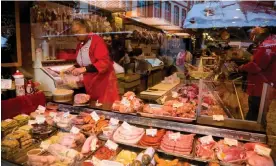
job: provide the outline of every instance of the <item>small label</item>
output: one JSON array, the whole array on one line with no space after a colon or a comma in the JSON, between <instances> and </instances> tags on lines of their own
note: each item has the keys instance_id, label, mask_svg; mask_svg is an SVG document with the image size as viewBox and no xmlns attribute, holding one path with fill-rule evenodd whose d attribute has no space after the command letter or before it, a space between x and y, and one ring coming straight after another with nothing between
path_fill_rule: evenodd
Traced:
<instances>
[{"instance_id":1,"label":"small label","mask_svg":"<svg viewBox=\"0 0 276 166\"><path fill-rule=\"evenodd\" d=\"M172 93L172 97L175 98L176 98L180 95L176 92L174 91L170 92Z\"/></svg>"},{"instance_id":2,"label":"small label","mask_svg":"<svg viewBox=\"0 0 276 166\"><path fill-rule=\"evenodd\" d=\"M224 144L226 144L230 146L237 146L238 145L238 141L234 139L226 138L224 138Z\"/></svg>"},{"instance_id":3,"label":"small label","mask_svg":"<svg viewBox=\"0 0 276 166\"><path fill-rule=\"evenodd\" d=\"M114 118L111 118L109 122L109 124L114 125L114 126L119 124L119 120Z\"/></svg>"},{"instance_id":4,"label":"small label","mask_svg":"<svg viewBox=\"0 0 276 166\"><path fill-rule=\"evenodd\" d=\"M94 111L90 114L92 118L96 123L100 118L96 112Z\"/></svg>"},{"instance_id":5,"label":"small label","mask_svg":"<svg viewBox=\"0 0 276 166\"><path fill-rule=\"evenodd\" d=\"M122 126L124 129L131 130L132 126L131 128L131 124L130 126L127 122L123 122Z\"/></svg>"},{"instance_id":6,"label":"small label","mask_svg":"<svg viewBox=\"0 0 276 166\"><path fill-rule=\"evenodd\" d=\"M29 126L33 126L31 125L36 124L36 120L29 120L28 123Z\"/></svg>"},{"instance_id":7,"label":"small label","mask_svg":"<svg viewBox=\"0 0 276 166\"><path fill-rule=\"evenodd\" d=\"M126 97L123 97L121 101L121 105L122 104L128 107L130 106L130 102L128 101Z\"/></svg>"},{"instance_id":8,"label":"small label","mask_svg":"<svg viewBox=\"0 0 276 166\"><path fill-rule=\"evenodd\" d=\"M183 106L183 103L174 103L173 106L174 108L178 108Z\"/></svg>"},{"instance_id":9,"label":"small label","mask_svg":"<svg viewBox=\"0 0 276 166\"><path fill-rule=\"evenodd\" d=\"M44 111L43 114L45 112L46 108L43 106L39 105L37 109L38 110Z\"/></svg>"},{"instance_id":10,"label":"small label","mask_svg":"<svg viewBox=\"0 0 276 166\"><path fill-rule=\"evenodd\" d=\"M50 143L46 141L42 141L44 142L41 142L40 147L45 150L47 150L50 145Z\"/></svg>"},{"instance_id":11,"label":"small label","mask_svg":"<svg viewBox=\"0 0 276 166\"><path fill-rule=\"evenodd\" d=\"M213 115L213 120L218 121L224 121L224 116L222 115Z\"/></svg>"},{"instance_id":12,"label":"small label","mask_svg":"<svg viewBox=\"0 0 276 166\"><path fill-rule=\"evenodd\" d=\"M157 129L146 129L146 135L154 137L154 135L155 137L157 133Z\"/></svg>"},{"instance_id":13,"label":"small label","mask_svg":"<svg viewBox=\"0 0 276 166\"><path fill-rule=\"evenodd\" d=\"M255 145L254 151L260 155L270 157L270 154L272 150L269 148L259 145Z\"/></svg>"},{"instance_id":14,"label":"small label","mask_svg":"<svg viewBox=\"0 0 276 166\"><path fill-rule=\"evenodd\" d=\"M176 140L175 141L180 138L180 132L176 132L178 133L173 133L169 134L169 138L172 140Z\"/></svg>"},{"instance_id":15,"label":"small label","mask_svg":"<svg viewBox=\"0 0 276 166\"><path fill-rule=\"evenodd\" d=\"M11 120L13 119L7 119L4 121L9 122L13 121Z\"/></svg>"},{"instance_id":16,"label":"small label","mask_svg":"<svg viewBox=\"0 0 276 166\"><path fill-rule=\"evenodd\" d=\"M1 79L1 89L11 89L12 85L12 80L10 79Z\"/></svg>"},{"instance_id":17,"label":"small label","mask_svg":"<svg viewBox=\"0 0 276 166\"><path fill-rule=\"evenodd\" d=\"M68 118L70 114L69 112L64 112L63 116L64 118Z\"/></svg>"},{"instance_id":18,"label":"small label","mask_svg":"<svg viewBox=\"0 0 276 166\"><path fill-rule=\"evenodd\" d=\"M70 131L70 132L74 134L78 134L80 131L80 129L74 126L73 126Z\"/></svg>"},{"instance_id":19,"label":"small label","mask_svg":"<svg viewBox=\"0 0 276 166\"><path fill-rule=\"evenodd\" d=\"M112 150L116 151L118 147L118 144L117 144L110 140L107 140L106 144L104 145L107 147L111 150Z\"/></svg>"},{"instance_id":20,"label":"small label","mask_svg":"<svg viewBox=\"0 0 276 166\"><path fill-rule=\"evenodd\" d=\"M45 111L41 110L36 109L38 110L34 111L39 114L44 114Z\"/></svg>"},{"instance_id":21,"label":"small label","mask_svg":"<svg viewBox=\"0 0 276 166\"><path fill-rule=\"evenodd\" d=\"M203 144L209 144L213 142L214 142L213 138L210 134L209 136L206 136L199 138L199 141Z\"/></svg>"},{"instance_id":22,"label":"small label","mask_svg":"<svg viewBox=\"0 0 276 166\"><path fill-rule=\"evenodd\" d=\"M15 85L18 86L24 85L25 81L24 82L24 78L17 78L19 79L15 79Z\"/></svg>"},{"instance_id":23,"label":"small label","mask_svg":"<svg viewBox=\"0 0 276 166\"><path fill-rule=\"evenodd\" d=\"M45 121L46 120L44 116L40 115L36 116L36 119L35 120L37 124L43 124Z\"/></svg>"},{"instance_id":24,"label":"small label","mask_svg":"<svg viewBox=\"0 0 276 166\"><path fill-rule=\"evenodd\" d=\"M209 108L209 105L206 103L202 103L202 107L203 105L204 107Z\"/></svg>"},{"instance_id":25,"label":"small label","mask_svg":"<svg viewBox=\"0 0 276 166\"><path fill-rule=\"evenodd\" d=\"M49 116L53 118L56 117L57 113L55 112L51 112L50 111Z\"/></svg>"}]
</instances>

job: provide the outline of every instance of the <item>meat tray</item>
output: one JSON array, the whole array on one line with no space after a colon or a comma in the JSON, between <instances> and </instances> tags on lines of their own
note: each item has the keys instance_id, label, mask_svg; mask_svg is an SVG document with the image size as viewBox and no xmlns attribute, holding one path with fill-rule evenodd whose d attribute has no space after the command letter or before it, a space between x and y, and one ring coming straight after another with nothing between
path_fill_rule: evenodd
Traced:
<instances>
[{"instance_id":1,"label":"meat tray","mask_svg":"<svg viewBox=\"0 0 276 166\"><path fill-rule=\"evenodd\" d=\"M199 157L196 156L196 147L198 143L197 141L199 138L200 137L195 137L194 144L193 152L194 156L195 159L199 161L206 162L213 162L218 163L219 162L217 158L216 153L215 154L215 158L213 159L203 159Z\"/></svg>"},{"instance_id":2,"label":"meat tray","mask_svg":"<svg viewBox=\"0 0 276 166\"><path fill-rule=\"evenodd\" d=\"M137 114L140 114L142 116L152 118L167 120L176 121L190 123L196 120L196 118L193 119L189 118L176 117L170 116L158 115L147 113L140 112Z\"/></svg>"}]
</instances>

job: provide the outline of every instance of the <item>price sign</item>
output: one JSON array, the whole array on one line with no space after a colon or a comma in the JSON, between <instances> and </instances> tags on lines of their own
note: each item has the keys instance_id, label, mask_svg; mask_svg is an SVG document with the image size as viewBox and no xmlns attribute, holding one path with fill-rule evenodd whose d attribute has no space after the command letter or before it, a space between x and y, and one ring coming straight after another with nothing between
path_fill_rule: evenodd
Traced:
<instances>
[{"instance_id":1,"label":"price sign","mask_svg":"<svg viewBox=\"0 0 276 166\"><path fill-rule=\"evenodd\" d=\"M37 124L43 124L45 122L46 118L42 115L38 115L38 117L37 115L35 120Z\"/></svg>"},{"instance_id":2,"label":"price sign","mask_svg":"<svg viewBox=\"0 0 276 166\"><path fill-rule=\"evenodd\" d=\"M92 118L96 123L100 118L96 112L94 111L90 114Z\"/></svg>"},{"instance_id":3,"label":"price sign","mask_svg":"<svg viewBox=\"0 0 276 166\"><path fill-rule=\"evenodd\" d=\"M132 126L127 123L128 122L123 122L122 127L128 130L131 130Z\"/></svg>"},{"instance_id":4,"label":"price sign","mask_svg":"<svg viewBox=\"0 0 276 166\"><path fill-rule=\"evenodd\" d=\"M20 114L24 117L28 117L28 115L24 114Z\"/></svg>"},{"instance_id":5,"label":"price sign","mask_svg":"<svg viewBox=\"0 0 276 166\"><path fill-rule=\"evenodd\" d=\"M56 112L50 112L49 115L50 117L55 118L57 114Z\"/></svg>"},{"instance_id":6,"label":"price sign","mask_svg":"<svg viewBox=\"0 0 276 166\"><path fill-rule=\"evenodd\" d=\"M69 112L64 112L63 116L64 118L68 118L70 114Z\"/></svg>"},{"instance_id":7,"label":"price sign","mask_svg":"<svg viewBox=\"0 0 276 166\"><path fill-rule=\"evenodd\" d=\"M157 133L157 129L146 129L146 135L154 137L154 135L155 137Z\"/></svg>"},{"instance_id":8,"label":"price sign","mask_svg":"<svg viewBox=\"0 0 276 166\"><path fill-rule=\"evenodd\" d=\"M209 108L209 105L206 103L202 103L202 107L203 105L204 107Z\"/></svg>"},{"instance_id":9,"label":"price sign","mask_svg":"<svg viewBox=\"0 0 276 166\"><path fill-rule=\"evenodd\" d=\"M70 132L74 134L78 134L80 131L80 129L74 126L73 126L70 131Z\"/></svg>"},{"instance_id":10,"label":"price sign","mask_svg":"<svg viewBox=\"0 0 276 166\"><path fill-rule=\"evenodd\" d=\"M224 121L224 116L222 115L213 115L213 120L218 121Z\"/></svg>"},{"instance_id":11,"label":"price sign","mask_svg":"<svg viewBox=\"0 0 276 166\"><path fill-rule=\"evenodd\" d=\"M116 151L118 147L118 144L117 144L110 140L107 140L106 144L104 145L107 147L112 150Z\"/></svg>"},{"instance_id":12,"label":"price sign","mask_svg":"<svg viewBox=\"0 0 276 166\"><path fill-rule=\"evenodd\" d=\"M170 139L175 141L180 138L180 132L176 132L178 133L170 133L169 136Z\"/></svg>"},{"instance_id":13,"label":"price sign","mask_svg":"<svg viewBox=\"0 0 276 166\"><path fill-rule=\"evenodd\" d=\"M224 138L224 144L226 144L230 146L237 146L238 145L238 141L234 139L226 138Z\"/></svg>"},{"instance_id":14,"label":"price sign","mask_svg":"<svg viewBox=\"0 0 276 166\"><path fill-rule=\"evenodd\" d=\"M114 126L119 124L119 120L114 118L111 118L109 122L109 124L114 125Z\"/></svg>"},{"instance_id":15,"label":"price sign","mask_svg":"<svg viewBox=\"0 0 276 166\"><path fill-rule=\"evenodd\" d=\"M12 80L10 79L1 79L1 89L11 89L12 85Z\"/></svg>"},{"instance_id":16,"label":"price sign","mask_svg":"<svg viewBox=\"0 0 276 166\"><path fill-rule=\"evenodd\" d=\"M270 154L272 150L269 148L259 145L255 145L254 151L260 155L270 157Z\"/></svg>"},{"instance_id":17,"label":"price sign","mask_svg":"<svg viewBox=\"0 0 276 166\"><path fill-rule=\"evenodd\" d=\"M126 97L123 97L121 101L121 105L122 104L128 107L130 106L130 102L128 101Z\"/></svg>"},{"instance_id":18,"label":"price sign","mask_svg":"<svg viewBox=\"0 0 276 166\"><path fill-rule=\"evenodd\" d=\"M46 108L46 107L39 105L37 109L37 110L44 111L43 114L45 112Z\"/></svg>"},{"instance_id":19,"label":"price sign","mask_svg":"<svg viewBox=\"0 0 276 166\"><path fill-rule=\"evenodd\" d=\"M174 91L170 92L172 93L172 97L175 98L176 98L180 95L176 92Z\"/></svg>"},{"instance_id":20,"label":"price sign","mask_svg":"<svg viewBox=\"0 0 276 166\"><path fill-rule=\"evenodd\" d=\"M183 106L183 103L174 103L173 106L174 108L178 108Z\"/></svg>"},{"instance_id":21,"label":"price sign","mask_svg":"<svg viewBox=\"0 0 276 166\"><path fill-rule=\"evenodd\" d=\"M206 136L199 138L199 141L203 144L209 144L213 142L214 142L213 138L210 134L209 136Z\"/></svg>"},{"instance_id":22,"label":"price sign","mask_svg":"<svg viewBox=\"0 0 276 166\"><path fill-rule=\"evenodd\" d=\"M36 120L29 120L28 123L29 126L32 126L32 124L36 124Z\"/></svg>"}]
</instances>

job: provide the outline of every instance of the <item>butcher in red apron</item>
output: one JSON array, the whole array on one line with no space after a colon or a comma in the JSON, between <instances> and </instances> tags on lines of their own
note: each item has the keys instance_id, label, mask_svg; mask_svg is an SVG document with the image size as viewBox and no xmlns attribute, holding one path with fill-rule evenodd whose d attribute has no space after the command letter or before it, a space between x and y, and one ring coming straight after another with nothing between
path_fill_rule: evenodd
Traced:
<instances>
[{"instance_id":1,"label":"butcher in red apron","mask_svg":"<svg viewBox=\"0 0 276 166\"><path fill-rule=\"evenodd\" d=\"M83 74L83 79L86 93L90 95L91 99L95 101L97 100L101 103L106 103L110 104L119 99L117 80L113 66L113 63L109 56L108 50L102 38L97 35L89 33L90 31L89 25L86 20L82 19L75 19L72 24L72 30L74 34L76 34L77 38L80 42L77 46L76 51L77 57L76 61L77 61L76 65L75 65L66 71L72 72L73 75L79 75Z\"/></svg>"}]
</instances>

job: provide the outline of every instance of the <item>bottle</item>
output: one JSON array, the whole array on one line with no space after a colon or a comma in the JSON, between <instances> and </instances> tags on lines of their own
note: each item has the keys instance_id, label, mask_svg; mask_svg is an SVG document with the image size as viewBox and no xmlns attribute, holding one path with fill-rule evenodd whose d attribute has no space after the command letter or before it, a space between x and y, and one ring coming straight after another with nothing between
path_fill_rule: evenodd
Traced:
<instances>
[{"instance_id":1,"label":"bottle","mask_svg":"<svg viewBox=\"0 0 276 166\"><path fill-rule=\"evenodd\" d=\"M13 76L15 80L16 96L24 96L25 94L25 89L24 76L21 72L20 73L18 69L14 75L13 73Z\"/></svg>"},{"instance_id":2,"label":"bottle","mask_svg":"<svg viewBox=\"0 0 276 166\"><path fill-rule=\"evenodd\" d=\"M43 60L48 60L49 58L49 42L48 44L47 40L44 40L42 43L43 56Z\"/></svg>"}]
</instances>

